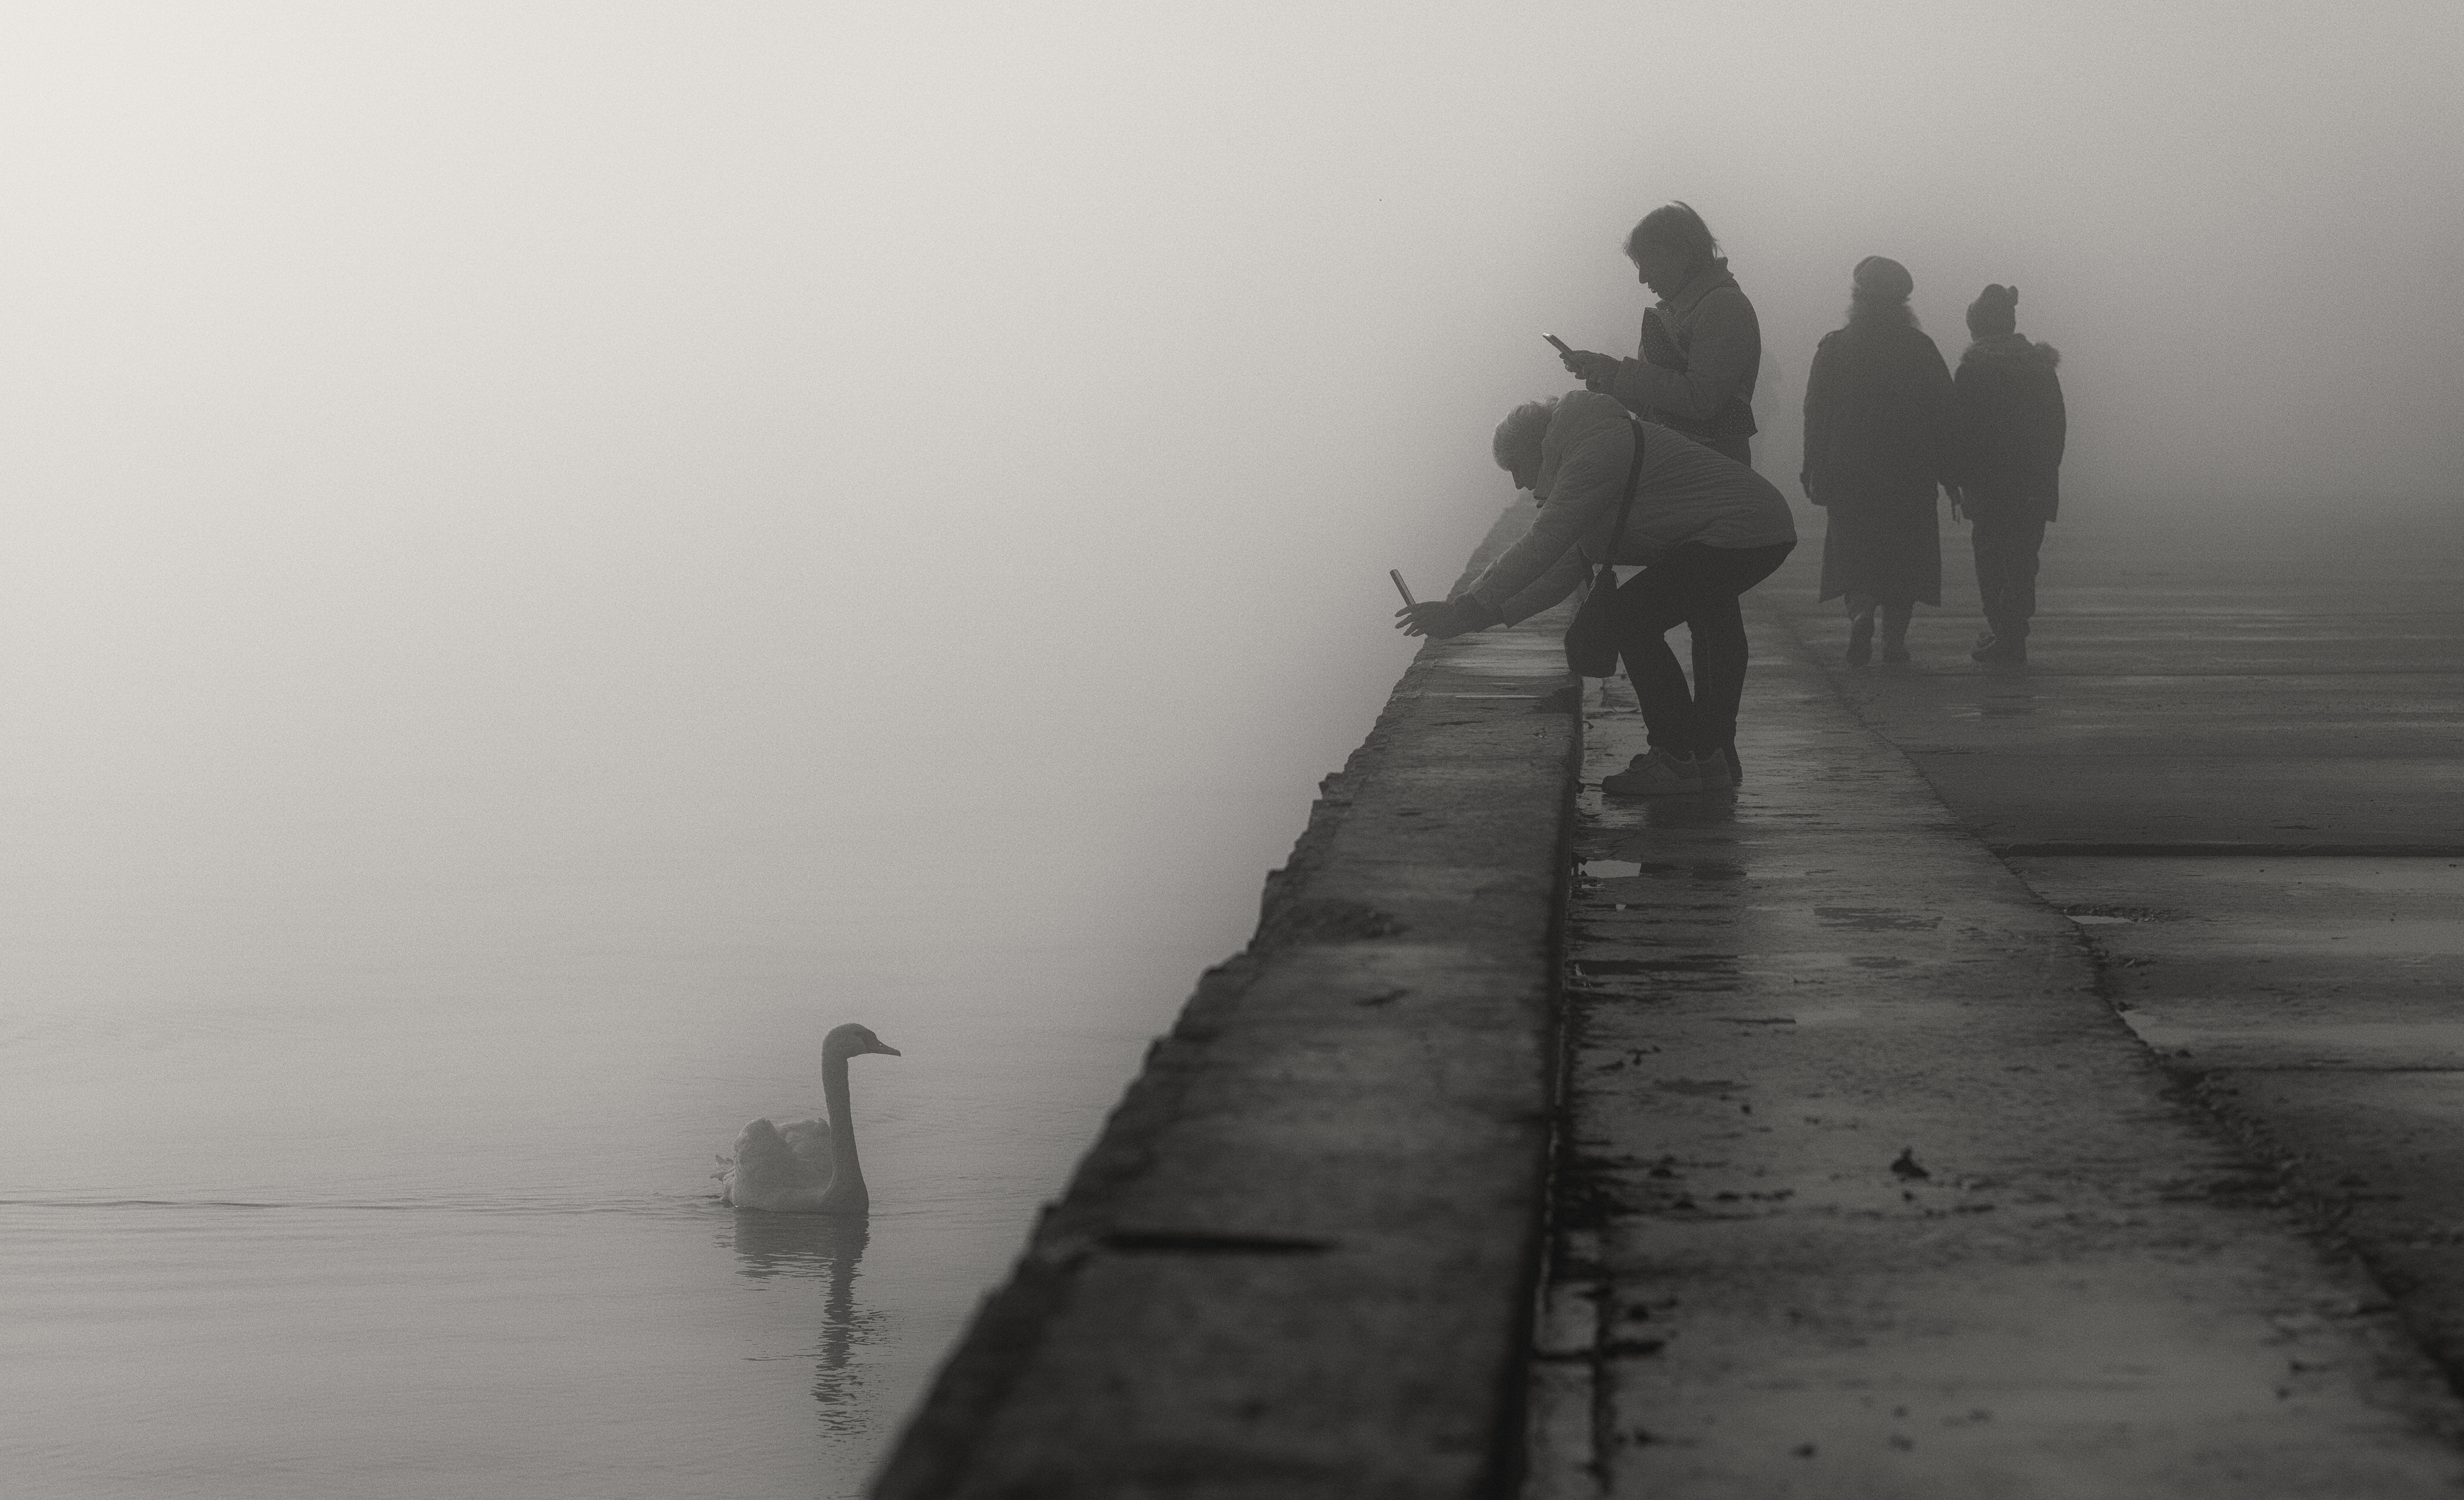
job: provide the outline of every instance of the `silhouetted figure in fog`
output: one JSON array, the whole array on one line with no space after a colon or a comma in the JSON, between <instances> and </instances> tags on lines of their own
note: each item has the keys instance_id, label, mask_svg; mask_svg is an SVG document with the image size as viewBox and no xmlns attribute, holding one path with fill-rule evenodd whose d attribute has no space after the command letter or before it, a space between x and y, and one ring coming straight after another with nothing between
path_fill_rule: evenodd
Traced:
<instances>
[{"instance_id":1,"label":"silhouetted figure in fog","mask_svg":"<svg viewBox=\"0 0 2464 1500\"><path fill-rule=\"evenodd\" d=\"M1905 633L1915 603L1940 606L1940 550L1935 493L1947 468L1945 448L1952 382L1943 358L1907 305L1913 278L1897 261L1871 255L1855 267L1847 323L1820 340L1807 378L1802 481L1809 498L1827 512L1820 599L1844 598L1852 627L1845 659L1859 666L1870 660L1878 608L1881 616L1884 662L1906 662Z\"/></svg>"},{"instance_id":2,"label":"silhouetted figure in fog","mask_svg":"<svg viewBox=\"0 0 2464 1500\"><path fill-rule=\"evenodd\" d=\"M1777 569L1795 542L1789 504L1774 486L1749 469L1662 427L1638 421L1606 394L1580 389L1550 403L1530 403L1509 413L1493 436L1493 456L1543 507L1528 534L1497 558L1460 596L1397 611L1407 632L1441 638L1528 618L1566 599L1600 562L1646 565L1607 600L1617 647L1639 700L1653 749L1603 782L1604 790L1632 796L1726 790L1736 783L1725 751L1732 742L1749 651L1737 597ZM1698 666L1691 690L1663 636L1682 621L1693 634ZM1633 499L1622 531L1617 525L1631 476Z\"/></svg>"},{"instance_id":3,"label":"silhouetted figure in fog","mask_svg":"<svg viewBox=\"0 0 2464 1500\"><path fill-rule=\"evenodd\" d=\"M1680 200L1647 212L1629 233L1623 249L1641 281L1660 300L1643 315L1637 359L1625 359L1583 350L1565 356L1563 364L1593 390L1609 393L1636 414L1750 469L1750 438L1757 429L1750 406L1762 357L1757 314L1719 253L1719 244L1698 212ZM1699 637L1691 652L1698 686L1708 662ZM1725 747L1732 780L1743 775L1733 745Z\"/></svg>"},{"instance_id":4,"label":"silhouetted figure in fog","mask_svg":"<svg viewBox=\"0 0 2464 1500\"><path fill-rule=\"evenodd\" d=\"M2033 342L2015 332L2016 289L1991 283L1966 311L1973 343L1964 352L1955 379L1947 473L1955 514L1969 519L1977 583L1988 629L1971 656L1987 664L2024 664L2035 601L2035 585L2045 525L2057 518L2059 466L2066 440L2066 409L2057 375L2058 352L2051 345Z\"/></svg>"},{"instance_id":5,"label":"silhouetted figure in fog","mask_svg":"<svg viewBox=\"0 0 2464 1500\"><path fill-rule=\"evenodd\" d=\"M1623 247L1640 280L1660 300L1643 317L1637 359L1624 359L1582 350L1566 356L1563 363L1592 389L1607 392L1638 415L1750 468L1750 436L1756 430L1750 405L1762 355L1758 320L1702 217L1679 201L1650 211L1632 230Z\"/></svg>"}]
</instances>

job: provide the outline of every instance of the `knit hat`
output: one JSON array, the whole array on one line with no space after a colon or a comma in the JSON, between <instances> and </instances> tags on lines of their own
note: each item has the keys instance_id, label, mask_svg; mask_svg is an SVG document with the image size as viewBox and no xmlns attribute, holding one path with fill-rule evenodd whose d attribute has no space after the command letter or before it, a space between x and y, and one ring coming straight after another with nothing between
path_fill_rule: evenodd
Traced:
<instances>
[{"instance_id":1,"label":"knit hat","mask_svg":"<svg viewBox=\"0 0 2464 1500\"><path fill-rule=\"evenodd\" d=\"M2010 334L2015 331L2015 304L2018 297L2017 288L1990 283L1966 311L1967 322L1972 337L1982 338Z\"/></svg>"},{"instance_id":2,"label":"knit hat","mask_svg":"<svg viewBox=\"0 0 2464 1500\"><path fill-rule=\"evenodd\" d=\"M1858 295L1886 302L1904 301L1913 291L1913 278L1909 272L1897 261L1881 256L1868 256L1857 264L1852 275L1854 289Z\"/></svg>"}]
</instances>

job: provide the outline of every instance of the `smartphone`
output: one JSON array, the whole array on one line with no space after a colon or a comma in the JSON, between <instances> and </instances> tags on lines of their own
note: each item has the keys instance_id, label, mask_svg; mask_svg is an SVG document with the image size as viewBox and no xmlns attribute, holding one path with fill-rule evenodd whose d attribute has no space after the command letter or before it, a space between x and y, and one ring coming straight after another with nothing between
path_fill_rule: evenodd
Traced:
<instances>
[{"instance_id":1,"label":"smartphone","mask_svg":"<svg viewBox=\"0 0 2464 1500\"><path fill-rule=\"evenodd\" d=\"M1553 346L1563 355L1571 355L1574 351L1561 340L1553 334L1543 334L1544 339Z\"/></svg>"},{"instance_id":2,"label":"smartphone","mask_svg":"<svg viewBox=\"0 0 2464 1500\"><path fill-rule=\"evenodd\" d=\"M1390 569L1390 577L1407 607L1416 607L1418 602L1405 583L1398 569Z\"/></svg>"}]
</instances>

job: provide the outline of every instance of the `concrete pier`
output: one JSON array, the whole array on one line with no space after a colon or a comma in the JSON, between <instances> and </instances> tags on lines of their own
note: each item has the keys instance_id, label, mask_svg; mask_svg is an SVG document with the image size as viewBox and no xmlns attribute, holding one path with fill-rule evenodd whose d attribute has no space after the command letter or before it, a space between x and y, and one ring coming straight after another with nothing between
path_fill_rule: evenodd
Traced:
<instances>
[{"instance_id":1,"label":"concrete pier","mask_svg":"<svg viewBox=\"0 0 2464 1500\"><path fill-rule=\"evenodd\" d=\"M1538 1266L1556 1063L1554 959L1578 721L1570 711L1534 712L1564 682L1559 620L1427 647L1405 673L1369 739L1326 785L1289 864L1269 878L1257 935L1243 954L1208 973L1029 1245L1012 1279L988 1301L885 1467L874 1492L885 1500L1182 1495L1415 1500L1509 1493L1516 1481L1531 1297Z\"/></svg>"},{"instance_id":2,"label":"concrete pier","mask_svg":"<svg viewBox=\"0 0 2464 1500\"><path fill-rule=\"evenodd\" d=\"M1257 940L1206 981L929 1399L880 1481L879 1495L2421 1495L2464 1489L2453 1378L2464 1364L2464 673L2453 532L2345 529L2333 548L2056 528L2033 669L1992 672L1966 661L1972 613L1921 617L1908 668L1846 668L1842 626L1811 597L1818 532L1759 597L1737 795L1603 804L1595 784L1641 741L1621 685L1573 714L1548 711L1559 669L1551 621L1425 650L1269 890Z\"/></svg>"}]
</instances>

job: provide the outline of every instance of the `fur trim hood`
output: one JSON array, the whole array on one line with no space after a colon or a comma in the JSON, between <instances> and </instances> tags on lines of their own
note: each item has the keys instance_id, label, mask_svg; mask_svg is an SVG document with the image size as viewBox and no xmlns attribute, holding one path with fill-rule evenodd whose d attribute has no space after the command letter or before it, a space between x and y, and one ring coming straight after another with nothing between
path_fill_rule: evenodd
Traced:
<instances>
[{"instance_id":1,"label":"fur trim hood","mask_svg":"<svg viewBox=\"0 0 2464 1500\"><path fill-rule=\"evenodd\" d=\"M2046 343L2034 342L2021 335L2013 333L1978 340L1967 347L1960 359L1961 365L2002 366L2040 364L2049 370L2058 365L2059 359L2057 348Z\"/></svg>"}]
</instances>

